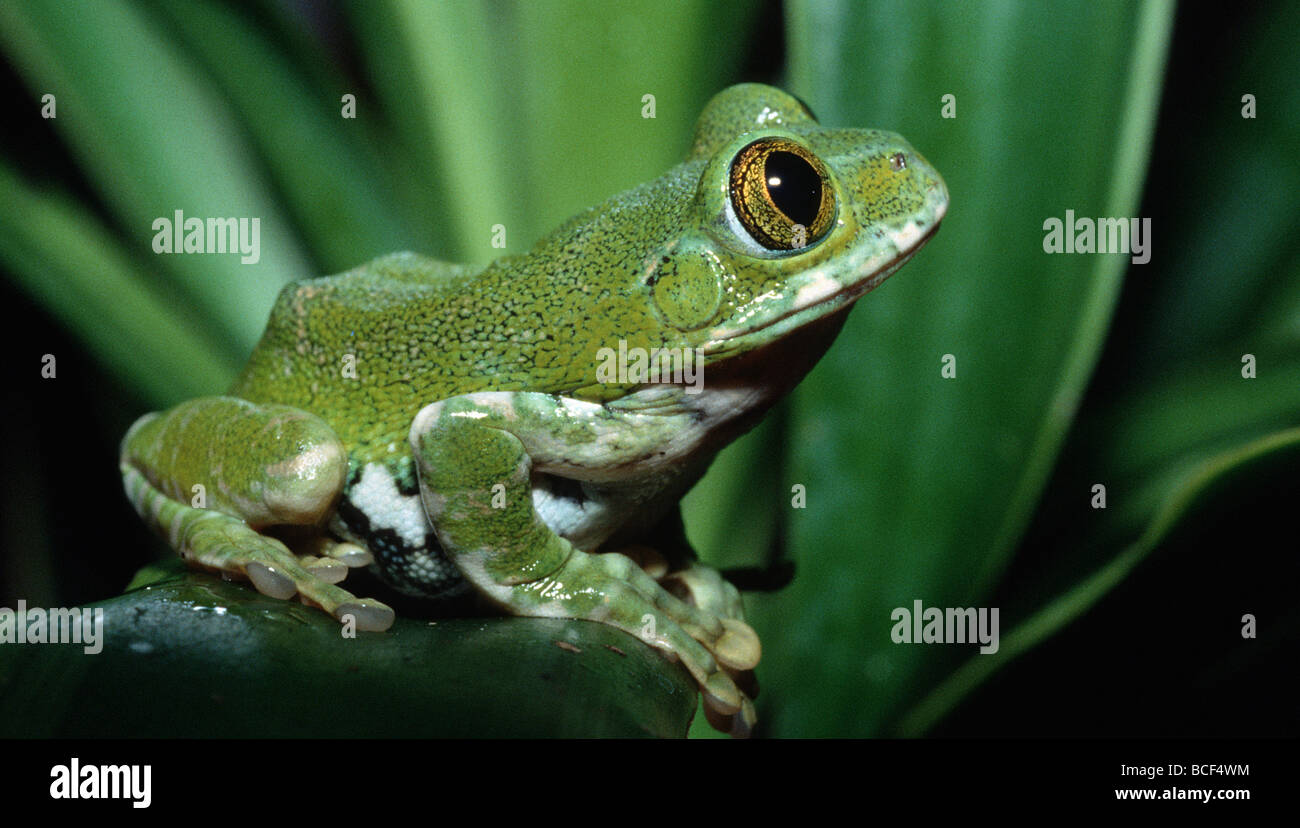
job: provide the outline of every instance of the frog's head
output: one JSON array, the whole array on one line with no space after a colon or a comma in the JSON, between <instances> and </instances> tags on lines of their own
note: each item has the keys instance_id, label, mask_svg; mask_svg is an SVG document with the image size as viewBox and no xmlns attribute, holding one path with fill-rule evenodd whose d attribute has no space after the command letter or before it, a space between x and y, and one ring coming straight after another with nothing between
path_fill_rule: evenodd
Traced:
<instances>
[{"instance_id":1,"label":"frog's head","mask_svg":"<svg viewBox=\"0 0 1300 828\"><path fill-rule=\"evenodd\" d=\"M822 128L805 105L789 94L767 86L747 84L727 88L712 99L699 118L689 162L703 163L695 190L693 219L647 273L656 314L662 322L704 351L706 363L729 358L775 342L798 328L841 311L904 264L935 232L948 207L948 191L938 173L900 136L879 130Z\"/></svg>"}]
</instances>

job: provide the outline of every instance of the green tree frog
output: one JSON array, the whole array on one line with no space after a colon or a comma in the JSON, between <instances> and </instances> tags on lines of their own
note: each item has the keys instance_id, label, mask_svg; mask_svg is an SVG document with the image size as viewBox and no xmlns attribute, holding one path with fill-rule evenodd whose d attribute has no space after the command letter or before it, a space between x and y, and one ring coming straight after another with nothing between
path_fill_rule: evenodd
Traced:
<instances>
[{"instance_id":1,"label":"green tree frog","mask_svg":"<svg viewBox=\"0 0 1300 828\"><path fill-rule=\"evenodd\" d=\"M367 566L398 593L438 601L474 592L510 614L600 621L634 634L683 664L701 687L707 719L718 729L742 735L755 725L752 677L761 649L735 587L697 559L684 538L678 503L722 447L750 428L807 373L832 342L853 303L907 261L934 233L947 210L948 192L937 172L900 137L884 131L822 128L801 101L775 88L748 83L724 90L707 103L686 160L657 179L580 213L523 254L472 268L399 252L342 274L292 283L279 294L264 335L227 395L201 398L138 419L122 442L121 467L126 493L140 515L192 565L248 581L265 595L303 600L362 630L383 631L395 620L390 606L339 587L350 567Z\"/></svg>"}]
</instances>

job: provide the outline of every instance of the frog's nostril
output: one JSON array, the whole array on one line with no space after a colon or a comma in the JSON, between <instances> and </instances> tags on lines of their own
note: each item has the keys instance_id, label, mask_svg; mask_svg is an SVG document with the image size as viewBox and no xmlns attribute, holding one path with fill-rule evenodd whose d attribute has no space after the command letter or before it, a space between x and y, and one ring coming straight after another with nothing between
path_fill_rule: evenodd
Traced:
<instances>
[{"instance_id":1,"label":"frog's nostril","mask_svg":"<svg viewBox=\"0 0 1300 828\"><path fill-rule=\"evenodd\" d=\"M896 152L891 157L890 161L892 170L896 172L900 171L906 168L907 164L905 155L901 152Z\"/></svg>"}]
</instances>

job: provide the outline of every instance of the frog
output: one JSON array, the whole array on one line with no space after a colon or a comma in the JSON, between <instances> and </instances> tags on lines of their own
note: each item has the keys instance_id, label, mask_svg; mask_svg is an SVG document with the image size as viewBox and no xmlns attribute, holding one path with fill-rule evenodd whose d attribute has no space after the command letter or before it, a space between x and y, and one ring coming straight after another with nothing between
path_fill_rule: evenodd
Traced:
<instances>
[{"instance_id":1,"label":"frog","mask_svg":"<svg viewBox=\"0 0 1300 828\"><path fill-rule=\"evenodd\" d=\"M283 288L247 364L224 395L203 397L140 417L122 438L120 468L126 495L140 516L191 566L248 582L263 595L302 601L363 632L383 633L395 622L394 595L437 604L469 595L506 614L596 622L622 629L684 666L700 690L704 715L715 729L738 736L753 733L761 641L746 619L738 587L699 559L686 537L679 503L722 449L749 430L799 383L831 345L853 305L907 262L935 233L948 207L948 191L939 173L900 136L881 130L824 127L798 97L764 84L739 84L717 93L701 111L686 159L659 177L572 217L525 252L478 266L440 261L410 252L389 254L338 275L294 281ZM392 594L361 599L340 585L362 567Z\"/></svg>"}]
</instances>

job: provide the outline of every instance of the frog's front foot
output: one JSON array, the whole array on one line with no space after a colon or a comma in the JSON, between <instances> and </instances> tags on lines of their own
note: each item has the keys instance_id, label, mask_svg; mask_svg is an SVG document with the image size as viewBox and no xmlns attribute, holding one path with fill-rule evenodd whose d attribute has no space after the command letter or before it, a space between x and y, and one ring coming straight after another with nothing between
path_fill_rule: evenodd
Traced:
<instances>
[{"instance_id":1,"label":"frog's front foot","mask_svg":"<svg viewBox=\"0 0 1300 828\"><path fill-rule=\"evenodd\" d=\"M656 579L665 589L680 600L705 612L716 616L736 635L732 647L745 649L744 657L734 660L757 664L761 657L761 645L757 633L745 622L742 600L738 589L712 567L693 561L686 568L664 574ZM715 729L734 733L737 729L752 730L753 723L726 717L725 712L706 705L705 710L706 716ZM728 669L735 684L751 699L758 696L758 683L752 669Z\"/></svg>"},{"instance_id":2,"label":"frog's front foot","mask_svg":"<svg viewBox=\"0 0 1300 828\"><path fill-rule=\"evenodd\" d=\"M693 553L687 550L690 561L683 569L670 571L669 558L649 544L619 547L616 552L627 556L669 593L685 603L715 616L736 634L731 647L747 649L745 653L731 655L734 661L742 663L757 663L761 656L761 646L757 634L745 621L740 591L715 569L693 559ZM730 717L706 705L705 712L711 724L717 729L727 732L752 728L753 723ZM722 665L747 698L757 698L758 684L752 669L738 670ZM679 527L681 518L675 518Z\"/></svg>"},{"instance_id":3,"label":"frog's front foot","mask_svg":"<svg viewBox=\"0 0 1300 828\"><path fill-rule=\"evenodd\" d=\"M299 564L314 576L329 584L337 584L345 579L350 569L364 567L373 563L373 555L367 550L355 544L338 541L322 535L317 535L293 546Z\"/></svg>"},{"instance_id":4,"label":"frog's front foot","mask_svg":"<svg viewBox=\"0 0 1300 828\"><path fill-rule=\"evenodd\" d=\"M715 728L737 735L748 735L756 721L752 672L762 654L756 632L742 620L718 615L682 601L666 590L631 559L619 553L589 554L573 548L567 560L557 571L534 582L514 586L509 600L516 609L531 614L556 614L602 622L627 631L681 663L696 680L703 693L706 714Z\"/></svg>"},{"instance_id":5,"label":"frog's front foot","mask_svg":"<svg viewBox=\"0 0 1300 828\"><path fill-rule=\"evenodd\" d=\"M714 568L697 562L693 562L684 569L667 573L660 578L660 583L670 592L682 600L705 611L710 612L722 618L744 622L743 604L739 591Z\"/></svg>"}]
</instances>

